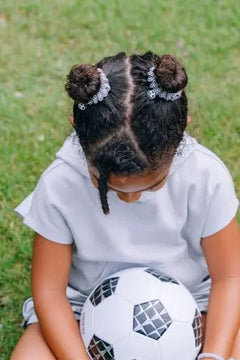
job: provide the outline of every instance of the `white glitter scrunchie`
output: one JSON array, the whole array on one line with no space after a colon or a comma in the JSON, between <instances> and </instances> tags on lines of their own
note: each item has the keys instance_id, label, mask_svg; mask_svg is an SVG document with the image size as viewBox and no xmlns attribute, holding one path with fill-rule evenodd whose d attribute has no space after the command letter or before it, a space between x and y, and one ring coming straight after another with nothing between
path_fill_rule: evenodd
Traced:
<instances>
[{"instance_id":1,"label":"white glitter scrunchie","mask_svg":"<svg viewBox=\"0 0 240 360\"><path fill-rule=\"evenodd\" d=\"M150 83L149 87L152 89L147 91L147 95L150 100L152 100L157 96L164 99L168 101L174 101L180 98L183 90L179 90L178 92L172 93L165 91L160 87L157 83L156 77L154 73L155 66L152 66L148 72L148 77L147 79Z\"/></svg>"},{"instance_id":2,"label":"white glitter scrunchie","mask_svg":"<svg viewBox=\"0 0 240 360\"><path fill-rule=\"evenodd\" d=\"M97 104L99 101L103 101L103 100L108 94L111 88L109 84L108 78L101 68L97 68L97 69L100 73L100 88L98 92L89 100L87 104L80 103L78 104L78 108L81 110L85 110L87 105Z\"/></svg>"},{"instance_id":3,"label":"white glitter scrunchie","mask_svg":"<svg viewBox=\"0 0 240 360\"><path fill-rule=\"evenodd\" d=\"M199 356L198 354L197 360L205 359L206 358L212 358L216 360L223 360L225 359L221 357L221 356L214 353L210 353L205 352L201 353ZM235 360L231 357L226 360Z\"/></svg>"}]
</instances>

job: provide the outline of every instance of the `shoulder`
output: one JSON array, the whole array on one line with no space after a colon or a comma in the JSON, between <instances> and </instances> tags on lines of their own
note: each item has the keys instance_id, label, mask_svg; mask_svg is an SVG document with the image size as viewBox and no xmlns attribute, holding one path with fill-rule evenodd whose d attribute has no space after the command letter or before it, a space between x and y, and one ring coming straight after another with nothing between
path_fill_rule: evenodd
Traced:
<instances>
[{"instance_id":1,"label":"shoulder","mask_svg":"<svg viewBox=\"0 0 240 360\"><path fill-rule=\"evenodd\" d=\"M44 170L40 177L41 178L52 176L54 176L55 173L62 172L63 169L64 171L64 165L65 165L64 161L60 159L56 159Z\"/></svg>"},{"instance_id":2,"label":"shoulder","mask_svg":"<svg viewBox=\"0 0 240 360\"><path fill-rule=\"evenodd\" d=\"M212 174L215 174L220 173L225 174L228 178L229 176L231 177L228 169L224 162L222 161L218 155L217 155L212 151L206 147L200 144L197 144L194 152L193 153L193 157L192 161L194 161L199 169L200 170L206 171Z\"/></svg>"},{"instance_id":3,"label":"shoulder","mask_svg":"<svg viewBox=\"0 0 240 360\"><path fill-rule=\"evenodd\" d=\"M182 198L186 199L192 203L196 202L196 206L200 207L200 202L203 209L209 205L213 198L219 199L219 204L224 207L224 201L228 198L234 205L237 201L237 197L232 177L227 167L221 159L213 152L206 147L196 142L194 145L185 157L184 160L179 163L169 180L169 187L172 193L176 194L177 197L179 192Z\"/></svg>"},{"instance_id":4,"label":"shoulder","mask_svg":"<svg viewBox=\"0 0 240 360\"><path fill-rule=\"evenodd\" d=\"M33 194L33 202L37 204L46 204L43 206L49 206L53 207L62 213L64 213L71 206L78 203L80 207L84 203L86 203L86 197L89 196L88 194L91 189L90 179L81 174L77 172L67 163L60 159L56 159L49 166L42 174L39 179L34 189Z\"/></svg>"},{"instance_id":5,"label":"shoulder","mask_svg":"<svg viewBox=\"0 0 240 360\"><path fill-rule=\"evenodd\" d=\"M215 187L218 183L225 182L232 183L232 178L227 166L220 158L219 156L209 149L203 145L196 143L194 147L189 155L182 164L178 167L177 172L188 182L192 183L205 184L206 186L211 184Z\"/></svg>"},{"instance_id":6,"label":"shoulder","mask_svg":"<svg viewBox=\"0 0 240 360\"><path fill-rule=\"evenodd\" d=\"M51 163L45 170L40 177L39 182L44 182L47 187L55 191L60 190L61 192L64 188L68 189L72 188L75 183L80 184L86 182L87 178L83 175L76 171L67 163L61 159L57 159Z\"/></svg>"},{"instance_id":7,"label":"shoulder","mask_svg":"<svg viewBox=\"0 0 240 360\"><path fill-rule=\"evenodd\" d=\"M227 167L217 154L216 154L205 146L200 144L196 139L185 132L183 139L178 147L177 152L173 160L170 171L170 175L174 174L175 179L179 178L184 179L185 183L193 182L206 181L206 180L214 182L219 176L227 177L228 179L232 177L231 176Z\"/></svg>"}]
</instances>

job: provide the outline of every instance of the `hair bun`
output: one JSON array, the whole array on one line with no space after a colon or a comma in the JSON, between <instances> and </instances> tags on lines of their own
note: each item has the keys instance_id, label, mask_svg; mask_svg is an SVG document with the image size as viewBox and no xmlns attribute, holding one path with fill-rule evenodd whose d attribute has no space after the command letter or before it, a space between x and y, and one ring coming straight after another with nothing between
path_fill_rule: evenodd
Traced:
<instances>
[{"instance_id":1,"label":"hair bun","mask_svg":"<svg viewBox=\"0 0 240 360\"><path fill-rule=\"evenodd\" d=\"M100 72L98 71L96 66L92 65L84 64L74 65L71 70L67 77L67 82L65 88L71 98L75 101L81 103L81 102L86 103L97 93L100 88Z\"/></svg>"},{"instance_id":2,"label":"hair bun","mask_svg":"<svg viewBox=\"0 0 240 360\"><path fill-rule=\"evenodd\" d=\"M177 92L182 89L187 85L188 80L187 75L184 68L173 55L163 55L158 58L156 62L155 67L157 81L161 87L165 90L169 92Z\"/></svg>"}]
</instances>

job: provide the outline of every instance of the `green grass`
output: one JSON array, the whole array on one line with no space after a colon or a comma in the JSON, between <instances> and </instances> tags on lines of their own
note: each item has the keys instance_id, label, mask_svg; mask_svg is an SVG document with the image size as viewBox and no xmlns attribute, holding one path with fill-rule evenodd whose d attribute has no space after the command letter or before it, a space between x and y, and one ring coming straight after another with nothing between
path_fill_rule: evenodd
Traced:
<instances>
[{"instance_id":1,"label":"green grass","mask_svg":"<svg viewBox=\"0 0 240 360\"><path fill-rule=\"evenodd\" d=\"M33 189L41 173L53 159L55 153L69 132L68 117L71 111L71 103L64 92L65 77L73 63L95 63L103 57L122 51L129 53L142 53L149 49L161 54L166 53L173 53L185 64L189 77L188 93L193 121L187 130L221 157L231 171L238 195L240 195L240 124L238 104L240 51L239 46L239 28L240 8L237 1L229 0L224 1L150 0L87 0L83 1L67 0L38 0L26 1L0 0L0 35L1 41L0 64L0 135L0 172L0 239L1 243L0 254L0 312L0 360L7 360L19 337L23 331L19 325L22 319L21 314L22 303L30 294L30 267L32 240L33 233L25 227L13 212L13 208Z\"/></svg>"}]
</instances>

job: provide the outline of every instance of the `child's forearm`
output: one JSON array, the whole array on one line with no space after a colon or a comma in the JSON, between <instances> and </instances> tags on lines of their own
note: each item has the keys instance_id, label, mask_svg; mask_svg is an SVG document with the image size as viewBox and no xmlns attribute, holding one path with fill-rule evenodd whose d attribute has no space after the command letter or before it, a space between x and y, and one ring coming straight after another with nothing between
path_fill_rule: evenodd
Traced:
<instances>
[{"instance_id":1,"label":"child's forearm","mask_svg":"<svg viewBox=\"0 0 240 360\"><path fill-rule=\"evenodd\" d=\"M240 278L231 278L213 283L210 294L209 307L208 311L204 344L202 352L207 352L216 353L226 359L231 356L235 339L240 325Z\"/></svg>"},{"instance_id":2,"label":"child's forearm","mask_svg":"<svg viewBox=\"0 0 240 360\"><path fill-rule=\"evenodd\" d=\"M59 360L89 360L89 357L86 351L83 343L78 325L67 299L64 295L53 292L48 292L33 299L41 330L45 339L53 353Z\"/></svg>"}]
</instances>

